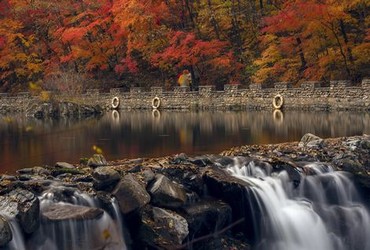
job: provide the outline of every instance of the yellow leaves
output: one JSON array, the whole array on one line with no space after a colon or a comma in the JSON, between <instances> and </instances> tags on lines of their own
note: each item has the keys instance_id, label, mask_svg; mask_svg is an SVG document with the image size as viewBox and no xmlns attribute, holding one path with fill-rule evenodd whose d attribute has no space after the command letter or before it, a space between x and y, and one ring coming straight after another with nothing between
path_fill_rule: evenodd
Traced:
<instances>
[{"instance_id":1,"label":"yellow leaves","mask_svg":"<svg viewBox=\"0 0 370 250\"><path fill-rule=\"evenodd\" d=\"M364 65L369 65L370 51L370 42L365 42L365 43L357 45L352 51L353 55L354 56L356 60L356 64L359 65L363 64Z\"/></svg>"},{"instance_id":2,"label":"yellow leaves","mask_svg":"<svg viewBox=\"0 0 370 250\"><path fill-rule=\"evenodd\" d=\"M107 229L103 230L103 231L102 235L104 240L107 240L111 238L111 234L109 230Z\"/></svg>"},{"instance_id":3,"label":"yellow leaves","mask_svg":"<svg viewBox=\"0 0 370 250\"><path fill-rule=\"evenodd\" d=\"M30 132L33 131L33 127L31 126L26 126L25 129L26 132Z\"/></svg>"},{"instance_id":4,"label":"yellow leaves","mask_svg":"<svg viewBox=\"0 0 370 250\"><path fill-rule=\"evenodd\" d=\"M7 116L2 118L4 119L3 120L7 123L12 123L13 121L13 119L11 117Z\"/></svg>"},{"instance_id":5,"label":"yellow leaves","mask_svg":"<svg viewBox=\"0 0 370 250\"><path fill-rule=\"evenodd\" d=\"M39 97L41 101L45 101L45 102L50 100L51 98L50 92L46 91L41 91L40 95L39 96Z\"/></svg>"},{"instance_id":6,"label":"yellow leaves","mask_svg":"<svg viewBox=\"0 0 370 250\"><path fill-rule=\"evenodd\" d=\"M99 147L95 145L93 145L92 149L95 153L99 154L103 154L103 150Z\"/></svg>"}]
</instances>

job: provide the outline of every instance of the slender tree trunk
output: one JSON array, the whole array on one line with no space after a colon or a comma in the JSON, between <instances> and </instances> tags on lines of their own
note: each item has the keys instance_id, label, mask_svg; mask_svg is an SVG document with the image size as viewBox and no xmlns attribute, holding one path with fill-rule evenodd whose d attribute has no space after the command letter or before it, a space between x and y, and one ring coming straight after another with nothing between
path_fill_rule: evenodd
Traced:
<instances>
[{"instance_id":1,"label":"slender tree trunk","mask_svg":"<svg viewBox=\"0 0 370 250\"><path fill-rule=\"evenodd\" d=\"M211 23L215 32L217 39L220 40L220 34L219 27L217 21L214 16L214 9L213 11L211 0L207 0L207 5L208 3L209 10L211 14Z\"/></svg>"},{"instance_id":2,"label":"slender tree trunk","mask_svg":"<svg viewBox=\"0 0 370 250\"><path fill-rule=\"evenodd\" d=\"M194 19L193 12L191 11L193 11L191 6L189 2L189 0L184 0L185 6L189 16L190 22L191 24L193 29L195 30L199 37L201 37L201 33Z\"/></svg>"},{"instance_id":3,"label":"slender tree trunk","mask_svg":"<svg viewBox=\"0 0 370 250\"><path fill-rule=\"evenodd\" d=\"M307 65L307 64L304 54L302 46L302 44L301 40L298 36L296 39L298 46L298 52L300 57L301 63L301 67L300 71L302 71L306 69Z\"/></svg>"},{"instance_id":4,"label":"slender tree trunk","mask_svg":"<svg viewBox=\"0 0 370 250\"><path fill-rule=\"evenodd\" d=\"M348 38L345 28L345 25L342 19L338 22L340 22L340 28L344 41L345 42L348 55L349 60L352 65L354 61L354 59L353 58L351 49L348 44L349 41Z\"/></svg>"},{"instance_id":5,"label":"slender tree trunk","mask_svg":"<svg viewBox=\"0 0 370 250\"><path fill-rule=\"evenodd\" d=\"M344 61L345 67L346 72L349 79L351 76L351 72L348 66L347 58L344 52L343 47L341 43L338 35L337 32L336 32L333 24L331 24L331 30L337 42L338 48L339 46L340 54L341 54Z\"/></svg>"}]
</instances>

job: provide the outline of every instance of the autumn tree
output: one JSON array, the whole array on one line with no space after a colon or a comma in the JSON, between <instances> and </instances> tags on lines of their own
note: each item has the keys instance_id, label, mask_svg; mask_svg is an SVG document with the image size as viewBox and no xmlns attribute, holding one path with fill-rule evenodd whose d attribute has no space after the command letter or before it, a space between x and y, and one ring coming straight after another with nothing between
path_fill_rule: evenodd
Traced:
<instances>
[{"instance_id":1,"label":"autumn tree","mask_svg":"<svg viewBox=\"0 0 370 250\"><path fill-rule=\"evenodd\" d=\"M254 62L258 69L253 80L261 82L269 80L291 81L295 82L306 79L315 80L348 79L356 80L361 77L364 64L361 54L353 55L353 50L358 51L358 46L363 49L366 55L369 48L368 41L366 37L366 28L359 25L361 19L366 22L364 16L360 17L364 7L364 1L353 1L355 2L328 0L324 1L308 0L296 0L294 1L287 1L277 13L264 19L265 26L262 30L261 43L262 50L261 57Z\"/></svg>"}]
</instances>

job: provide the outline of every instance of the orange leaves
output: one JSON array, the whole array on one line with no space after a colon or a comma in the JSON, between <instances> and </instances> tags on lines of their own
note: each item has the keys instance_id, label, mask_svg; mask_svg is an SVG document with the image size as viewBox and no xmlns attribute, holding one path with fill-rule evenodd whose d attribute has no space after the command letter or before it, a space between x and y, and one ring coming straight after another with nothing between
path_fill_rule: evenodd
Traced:
<instances>
[{"instance_id":1,"label":"orange leaves","mask_svg":"<svg viewBox=\"0 0 370 250\"><path fill-rule=\"evenodd\" d=\"M73 42L75 43L81 41L84 36L85 36L87 32L87 28L85 27L73 27L65 29L62 33L62 37L61 35L62 40L64 43Z\"/></svg>"},{"instance_id":2,"label":"orange leaves","mask_svg":"<svg viewBox=\"0 0 370 250\"><path fill-rule=\"evenodd\" d=\"M330 79L341 77L346 78L351 77L353 71L358 71L355 60L360 60L360 57L353 57L356 52L357 43L364 43L358 38L363 37L361 27L356 24L356 20L360 15L356 13L358 4L349 4L349 1L326 0L322 1L310 0L292 0L284 4L282 9L272 16L264 18L265 26L262 30L262 42L263 48L262 57L254 62L259 68L255 76L261 79L265 79L272 76L277 80L288 80L296 82L302 78L311 80ZM272 61L271 51L277 51L280 57ZM284 69L285 73L281 71L282 64ZM271 40L272 35L275 39ZM346 71L346 75L342 73Z\"/></svg>"},{"instance_id":3,"label":"orange leaves","mask_svg":"<svg viewBox=\"0 0 370 250\"><path fill-rule=\"evenodd\" d=\"M230 54L225 54L226 50L227 52L226 42L221 42L217 40L205 41L200 40L195 37L194 33L189 33L177 31L170 35L173 38L170 38L168 47L161 52L156 54L152 58L152 62L158 65L162 62L167 62L170 64L180 67L188 65L194 65L198 63L202 60L206 62L211 59L219 57L219 59L213 61L215 64L219 62L218 66L225 65L223 62L231 60ZM210 63L212 64L211 60Z\"/></svg>"}]
</instances>

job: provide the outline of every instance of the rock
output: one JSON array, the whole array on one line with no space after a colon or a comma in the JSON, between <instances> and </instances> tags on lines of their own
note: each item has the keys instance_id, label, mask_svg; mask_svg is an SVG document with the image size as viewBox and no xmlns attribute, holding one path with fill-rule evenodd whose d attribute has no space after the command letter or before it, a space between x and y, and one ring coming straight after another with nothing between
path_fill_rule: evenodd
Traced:
<instances>
[{"instance_id":1,"label":"rock","mask_svg":"<svg viewBox=\"0 0 370 250\"><path fill-rule=\"evenodd\" d=\"M102 190L110 186L115 186L121 178L118 172L115 170L109 167L99 167L94 170L92 174L94 178L94 187L98 190Z\"/></svg>"},{"instance_id":2,"label":"rock","mask_svg":"<svg viewBox=\"0 0 370 250\"><path fill-rule=\"evenodd\" d=\"M130 173L137 173L141 171L142 167L139 165L137 165L131 168L126 172Z\"/></svg>"},{"instance_id":3,"label":"rock","mask_svg":"<svg viewBox=\"0 0 370 250\"><path fill-rule=\"evenodd\" d=\"M141 249L145 249L149 246L153 247L156 249L174 249L182 243L189 233L187 221L183 217L176 213L172 211L156 207L150 207L145 209L142 213L142 219L137 241L142 242L142 246L140 246Z\"/></svg>"},{"instance_id":4,"label":"rock","mask_svg":"<svg viewBox=\"0 0 370 250\"><path fill-rule=\"evenodd\" d=\"M300 147L310 147L308 148L317 147L321 147L323 143L323 139L317 136L310 133L306 133L301 139L298 145Z\"/></svg>"},{"instance_id":5,"label":"rock","mask_svg":"<svg viewBox=\"0 0 370 250\"><path fill-rule=\"evenodd\" d=\"M213 164L213 162L206 156L200 156L196 157L187 159L190 160L188 161L200 167L205 167L205 166Z\"/></svg>"},{"instance_id":6,"label":"rock","mask_svg":"<svg viewBox=\"0 0 370 250\"><path fill-rule=\"evenodd\" d=\"M179 154L174 156L174 158L169 162L172 164L180 164L186 162L187 162L188 158L188 157L185 153L181 153Z\"/></svg>"},{"instance_id":7,"label":"rock","mask_svg":"<svg viewBox=\"0 0 370 250\"><path fill-rule=\"evenodd\" d=\"M87 165L94 168L96 167L103 166L109 165L108 164L104 156L100 154L94 154L88 161Z\"/></svg>"},{"instance_id":8,"label":"rock","mask_svg":"<svg viewBox=\"0 0 370 250\"><path fill-rule=\"evenodd\" d=\"M21 226L25 233L30 234L37 230L40 224L39 215L40 203L37 197L32 193L28 191L23 189L17 188L9 193L8 195L4 196L0 196L0 210L4 214L11 218L15 217L19 222Z\"/></svg>"},{"instance_id":9,"label":"rock","mask_svg":"<svg viewBox=\"0 0 370 250\"><path fill-rule=\"evenodd\" d=\"M156 207L153 207L153 218L155 223L163 228L165 228L168 233L172 236L174 242L178 244L181 244L184 239L186 238L189 233L188 228L188 224L186 220L184 218L172 211Z\"/></svg>"},{"instance_id":10,"label":"rock","mask_svg":"<svg viewBox=\"0 0 370 250\"><path fill-rule=\"evenodd\" d=\"M155 179L148 189L152 197L152 203L158 206L165 207L173 208L178 207L184 205L187 199L186 192L180 185L172 181L165 176L161 174L157 174Z\"/></svg>"},{"instance_id":11,"label":"rock","mask_svg":"<svg viewBox=\"0 0 370 250\"><path fill-rule=\"evenodd\" d=\"M5 175L1 175L0 179L1 181L5 180L10 181L15 181L18 179L16 177L12 175L8 175L4 174Z\"/></svg>"},{"instance_id":12,"label":"rock","mask_svg":"<svg viewBox=\"0 0 370 250\"><path fill-rule=\"evenodd\" d=\"M92 207L80 206L79 205L65 204L55 203L48 206L43 209L42 214L45 218L51 221L77 220L89 220L98 219L102 216L104 212L102 209Z\"/></svg>"},{"instance_id":13,"label":"rock","mask_svg":"<svg viewBox=\"0 0 370 250\"><path fill-rule=\"evenodd\" d=\"M121 212L125 214L129 213L147 204L150 200L150 196L142 185L137 182L134 178L132 174L127 174L120 181L115 189L112 193L116 198L118 202Z\"/></svg>"},{"instance_id":14,"label":"rock","mask_svg":"<svg viewBox=\"0 0 370 250\"><path fill-rule=\"evenodd\" d=\"M58 162L55 164L55 168L59 168L70 169L76 169L74 168L76 167L71 164L66 162Z\"/></svg>"},{"instance_id":15,"label":"rock","mask_svg":"<svg viewBox=\"0 0 370 250\"><path fill-rule=\"evenodd\" d=\"M72 176L74 175L83 174L83 171L80 170L75 168L56 168L52 170L51 171L51 175L55 177L58 176L60 177L58 178L64 178L64 177L60 175L66 175L66 177Z\"/></svg>"},{"instance_id":16,"label":"rock","mask_svg":"<svg viewBox=\"0 0 370 250\"><path fill-rule=\"evenodd\" d=\"M363 139L365 140L361 140L360 144L361 148L366 150L370 150L370 140L369 139L367 140Z\"/></svg>"},{"instance_id":17,"label":"rock","mask_svg":"<svg viewBox=\"0 0 370 250\"><path fill-rule=\"evenodd\" d=\"M0 215L0 247L2 247L4 246L11 241L13 236L12 237L12 232L10 227L7 221L4 217Z\"/></svg>"},{"instance_id":18,"label":"rock","mask_svg":"<svg viewBox=\"0 0 370 250\"><path fill-rule=\"evenodd\" d=\"M234 228L244 232L247 238L253 241L255 237L253 227L253 223L254 219L250 209L254 205L258 206L254 203L255 201L249 199L248 187L253 184L249 183L237 178L230 175L223 170L216 166L206 167L203 171L203 178L208 191L208 195L216 198L221 200L229 205L232 209L233 217L232 215L234 221L244 219L243 222L235 226Z\"/></svg>"},{"instance_id":19,"label":"rock","mask_svg":"<svg viewBox=\"0 0 370 250\"><path fill-rule=\"evenodd\" d=\"M224 157L220 157L214 160L214 164L220 167L225 167L229 166L229 165L234 163L234 159L230 157L222 156Z\"/></svg>"},{"instance_id":20,"label":"rock","mask_svg":"<svg viewBox=\"0 0 370 250\"><path fill-rule=\"evenodd\" d=\"M221 201L208 199L209 200L202 200L196 203L187 205L182 208L184 218L186 219L189 225L189 229L191 238L201 237L210 233L220 231L231 223L232 213L231 207L227 204Z\"/></svg>"},{"instance_id":21,"label":"rock","mask_svg":"<svg viewBox=\"0 0 370 250\"><path fill-rule=\"evenodd\" d=\"M42 167L37 166L35 167L29 168L25 168L17 170L16 172L21 175L49 175L50 173L50 171Z\"/></svg>"},{"instance_id":22,"label":"rock","mask_svg":"<svg viewBox=\"0 0 370 250\"><path fill-rule=\"evenodd\" d=\"M144 178L144 180L148 183L154 180L155 179L155 175L153 171L150 169L146 169L148 170L144 170L142 174Z\"/></svg>"}]
</instances>

